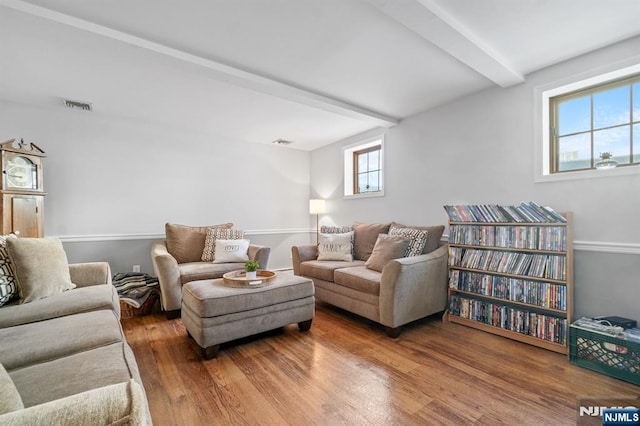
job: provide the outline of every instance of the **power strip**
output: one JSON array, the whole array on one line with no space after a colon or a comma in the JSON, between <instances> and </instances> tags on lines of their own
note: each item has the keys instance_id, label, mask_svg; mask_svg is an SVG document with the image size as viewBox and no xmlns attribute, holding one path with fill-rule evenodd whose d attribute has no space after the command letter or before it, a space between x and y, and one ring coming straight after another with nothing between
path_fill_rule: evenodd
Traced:
<instances>
[{"instance_id":1,"label":"power strip","mask_svg":"<svg viewBox=\"0 0 640 426\"><path fill-rule=\"evenodd\" d=\"M575 325L580 327L615 335L623 333L624 328L620 326L613 326L609 321L603 320L597 320L590 318L583 317L573 323Z\"/></svg>"}]
</instances>

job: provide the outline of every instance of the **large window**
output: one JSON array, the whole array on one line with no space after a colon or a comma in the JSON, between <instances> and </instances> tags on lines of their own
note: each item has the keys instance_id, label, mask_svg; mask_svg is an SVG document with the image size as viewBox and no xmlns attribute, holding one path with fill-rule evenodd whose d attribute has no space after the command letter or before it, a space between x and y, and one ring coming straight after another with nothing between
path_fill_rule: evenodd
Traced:
<instances>
[{"instance_id":1,"label":"large window","mask_svg":"<svg viewBox=\"0 0 640 426\"><path fill-rule=\"evenodd\" d=\"M383 137L377 137L367 141L344 148L344 195L348 197L359 196L375 196L384 194L383 173Z\"/></svg>"},{"instance_id":2,"label":"large window","mask_svg":"<svg viewBox=\"0 0 640 426\"><path fill-rule=\"evenodd\" d=\"M640 73L612 80L604 81L574 90L549 97L549 144L548 169L551 174L589 170L603 167L604 165L615 164L619 167L636 165L640 163Z\"/></svg>"}]
</instances>

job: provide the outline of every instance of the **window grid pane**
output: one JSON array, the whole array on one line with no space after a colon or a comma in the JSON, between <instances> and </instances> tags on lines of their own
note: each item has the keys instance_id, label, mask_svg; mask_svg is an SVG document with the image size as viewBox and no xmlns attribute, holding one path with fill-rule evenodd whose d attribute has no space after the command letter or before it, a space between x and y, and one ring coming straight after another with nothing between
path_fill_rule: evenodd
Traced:
<instances>
[{"instance_id":1,"label":"window grid pane","mask_svg":"<svg viewBox=\"0 0 640 426\"><path fill-rule=\"evenodd\" d=\"M370 152L367 154L368 158L368 170L379 170L379 152L381 152L377 150L375 151Z\"/></svg>"},{"instance_id":2,"label":"window grid pane","mask_svg":"<svg viewBox=\"0 0 640 426\"><path fill-rule=\"evenodd\" d=\"M633 137L633 144L632 148L633 152L633 163L640 163L640 124L636 124L632 127Z\"/></svg>"},{"instance_id":3,"label":"window grid pane","mask_svg":"<svg viewBox=\"0 0 640 426\"><path fill-rule=\"evenodd\" d=\"M593 107L594 129L600 129L612 126L629 123L630 119L629 113L630 109L630 85L625 87L604 91L593 95Z\"/></svg>"},{"instance_id":4,"label":"window grid pane","mask_svg":"<svg viewBox=\"0 0 640 426\"><path fill-rule=\"evenodd\" d=\"M635 83L632 87L632 99L633 119L634 122L640 122L640 83Z\"/></svg>"},{"instance_id":5,"label":"window grid pane","mask_svg":"<svg viewBox=\"0 0 640 426\"><path fill-rule=\"evenodd\" d=\"M560 116L564 118L559 123L559 135L561 136L591 130L591 101L589 96L579 98L559 103L558 107Z\"/></svg>"},{"instance_id":6,"label":"window grid pane","mask_svg":"<svg viewBox=\"0 0 640 426\"><path fill-rule=\"evenodd\" d=\"M594 157L598 159L603 152L608 152L613 154L612 159L618 162L618 164L629 164L631 155L630 150L630 126L623 126L602 130L594 131Z\"/></svg>"},{"instance_id":7,"label":"window grid pane","mask_svg":"<svg viewBox=\"0 0 640 426\"><path fill-rule=\"evenodd\" d=\"M590 134L585 133L569 136L559 138L559 161L558 170L563 171L587 169L591 168L591 145Z\"/></svg>"}]
</instances>

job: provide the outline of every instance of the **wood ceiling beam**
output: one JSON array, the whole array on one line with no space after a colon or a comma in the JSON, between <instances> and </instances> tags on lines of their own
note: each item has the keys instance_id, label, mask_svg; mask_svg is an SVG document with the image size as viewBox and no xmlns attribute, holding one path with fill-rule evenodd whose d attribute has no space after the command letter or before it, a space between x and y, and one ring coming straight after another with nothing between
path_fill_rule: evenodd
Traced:
<instances>
[{"instance_id":1,"label":"wood ceiling beam","mask_svg":"<svg viewBox=\"0 0 640 426\"><path fill-rule=\"evenodd\" d=\"M401 1L387 0L367 0L371 4L387 15L458 60L503 88L524 82L524 76L509 66L508 62L500 54L461 24L432 0L405 0Z\"/></svg>"},{"instance_id":2,"label":"wood ceiling beam","mask_svg":"<svg viewBox=\"0 0 640 426\"><path fill-rule=\"evenodd\" d=\"M211 71L212 76L220 81L261 93L270 95L346 117L370 123L375 126L390 127L399 123L399 119L333 98L322 94L250 72L164 45L123 32L19 0L2 0L1 5L26 13L106 37L183 61L203 67Z\"/></svg>"}]
</instances>

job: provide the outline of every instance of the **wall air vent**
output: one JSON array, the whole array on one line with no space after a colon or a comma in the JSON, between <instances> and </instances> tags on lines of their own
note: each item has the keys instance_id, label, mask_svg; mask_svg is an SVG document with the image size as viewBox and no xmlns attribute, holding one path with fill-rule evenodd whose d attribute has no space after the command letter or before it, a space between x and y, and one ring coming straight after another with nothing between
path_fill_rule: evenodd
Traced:
<instances>
[{"instance_id":1,"label":"wall air vent","mask_svg":"<svg viewBox=\"0 0 640 426\"><path fill-rule=\"evenodd\" d=\"M64 104L66 107L88 111L92 111L92 104L87 102L74 101L72 100L64 99Z\"/></svg>"},{"instance_id":2,"label":"wall air vent","mask_svg":"<svg viewBox=\"0 0 640 426\"><path fill-rule=\"evenodd\" d=\"M282 139L278 139L276 140L275 140L271 143L278 145L289 145L293 143L293 141L290 141Z\"/></svg>"}]
</instances>

